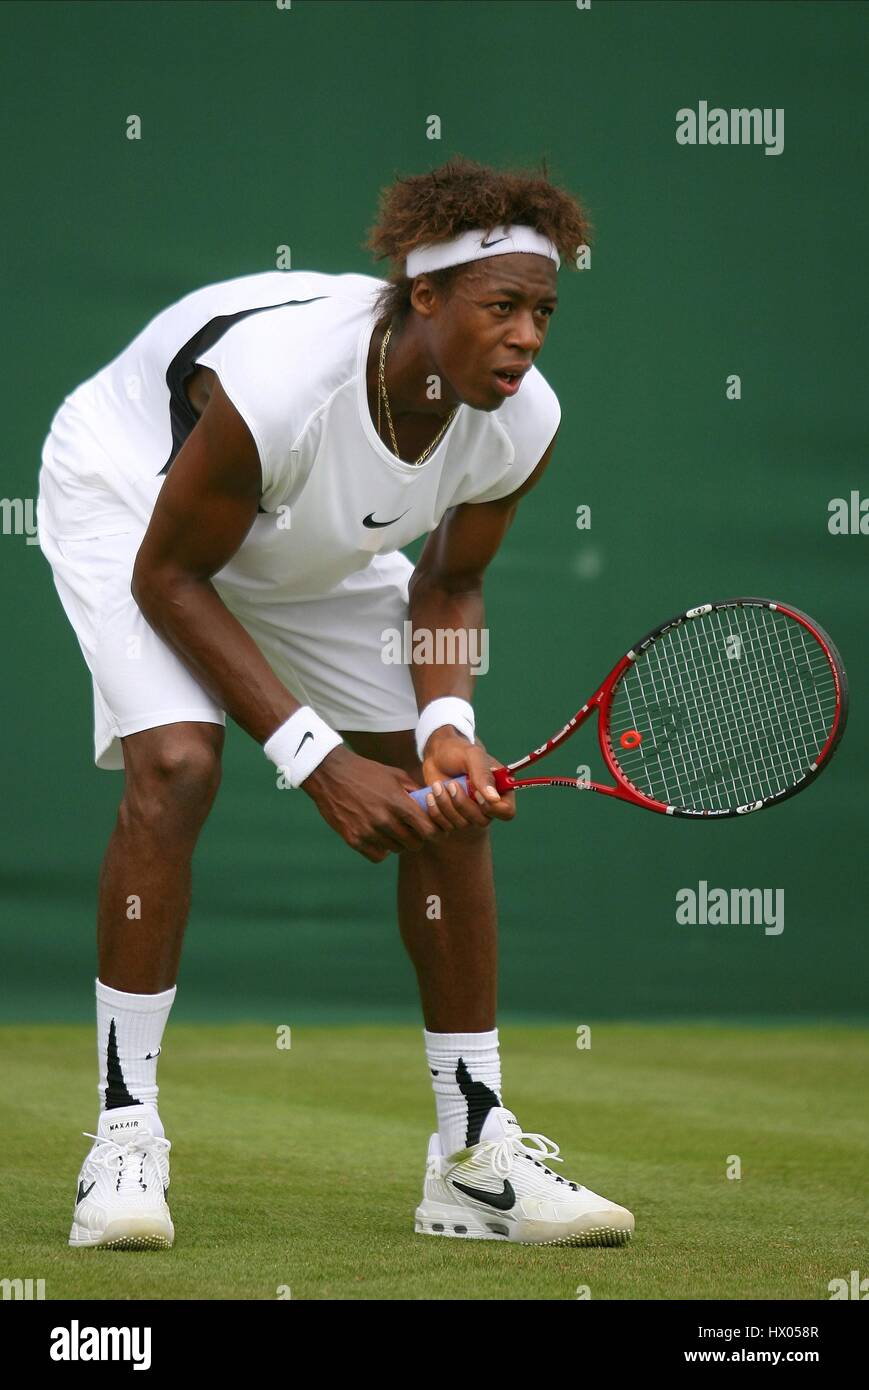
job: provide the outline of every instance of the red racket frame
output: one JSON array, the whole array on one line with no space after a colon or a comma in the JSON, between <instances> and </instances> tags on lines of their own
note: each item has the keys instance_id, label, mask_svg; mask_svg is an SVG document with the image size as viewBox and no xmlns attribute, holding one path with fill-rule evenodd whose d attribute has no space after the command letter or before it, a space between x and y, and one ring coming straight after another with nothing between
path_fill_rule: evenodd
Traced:
<instances>
[{"instance_id":1,"label":"red racket frame","mask_svg":"<svg viewBox=\"0 0 869 1390\"><path fill-rule=\"evenodd\" d=\"M762 598L738 598L698 606L674 617L647 633L618 662L589 701L547 742L506 767L491 770L498 793L536 786L563 786L578 790L590 790L628 802L658 813L693 819L720 819L749 813L779 802L805 788L827 765L843 734L847 717L847 682L842 661L831 639L811 617L789 605ZM670 629L711 611L750 606L765 607L782 613L801 623L818 642L824 651L833 674L836 691L836 713L830 733L814 764L797 783L761 800L730 810L689 810L675 807L646 796L621 773L613 755L608 734L608 717L618 682L640 654L656 639ZM596 711L598 715L598 741L605 764L616 781L615 786L565 777L538 777L517 779L513 775L518 769L535 764L565 742Z\"/></svg>"}]
</instances>

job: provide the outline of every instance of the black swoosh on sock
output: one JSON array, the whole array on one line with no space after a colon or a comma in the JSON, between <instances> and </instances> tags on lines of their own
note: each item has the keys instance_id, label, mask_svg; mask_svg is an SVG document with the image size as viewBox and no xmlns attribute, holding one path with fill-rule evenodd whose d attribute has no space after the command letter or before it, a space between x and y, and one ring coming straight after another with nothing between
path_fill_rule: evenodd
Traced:
<instances>
[{"instance_id":1,"label":"black swoosh on sock","mask_svg":"<svg viewBox=\"0 0 869 1390\"><path fill-rule=\"evenodd\" d=\"M107 1046L107 1070L106 1109L119 1108L143 1103L130 1094L126 1085L118 1055L115 1022L112 1018L110 1025Z\"/></svg>"},{"instance_id":2,"label":"black swoosh on sock","mask_svg":"<svg viewBox=\"0 0 869 1390\"><path fill-rule=\"evenodd\" d=\"M456 1072L456 1081L462 1094L467 1101L468 1115L466 1145L470 1147L478 1143L485 1119L490 1110L501 1106L501 1101L497 1095L483 1083L472 1079L462 1057L459 1057Z\"/></svg>"}]
</instances>

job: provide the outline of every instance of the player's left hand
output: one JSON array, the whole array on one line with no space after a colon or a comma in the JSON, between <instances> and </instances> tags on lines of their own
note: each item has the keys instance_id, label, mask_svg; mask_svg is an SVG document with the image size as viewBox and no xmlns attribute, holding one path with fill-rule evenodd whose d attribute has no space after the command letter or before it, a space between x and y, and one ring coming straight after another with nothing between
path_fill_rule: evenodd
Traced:
<instances>
[{"instance_id":1,"label":"player's left hand","mask_svg":"<svg viewBox=\"0 0 869 1390\"><path fill-rule=\"evenodd\" d=\"M485 826L491 819L510 820L515 816L515 792L499 795L490 776L490 769L504 766L478 741L473 745L459 735L435 731L427 743L423 763L424 785L432 786L432 795L426 807L432 819L443 831L472 825ZM462 774L467 774L474 791L470 797L453 779Z\"/></svg>"}]
</instances>

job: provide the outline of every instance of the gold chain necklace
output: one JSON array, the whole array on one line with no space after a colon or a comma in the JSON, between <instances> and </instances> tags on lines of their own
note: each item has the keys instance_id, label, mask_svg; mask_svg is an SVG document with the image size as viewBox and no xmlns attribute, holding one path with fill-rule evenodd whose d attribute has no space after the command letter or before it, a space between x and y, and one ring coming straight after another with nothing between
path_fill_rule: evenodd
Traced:
<instances>
[{"instance_id":1,"label":"gold chain necklace","mask_svg":"<svg viewBox=\"0 0 869 1390\"><path fill-rule=\"evenodd\" d=\"M394 454L400 459L399 449L393 425L392 417L385 385L385 361L387 345L391 335L392 327L391 324L385 334L381 345L379 363L378 419L377 423L378 435L381 436L381 398L386 410L387 420ZM437 445L457 412L458 405L451 411L438 433L419 457L411 465L416 466L422 463Z\"/></svg>"}]
</instances>

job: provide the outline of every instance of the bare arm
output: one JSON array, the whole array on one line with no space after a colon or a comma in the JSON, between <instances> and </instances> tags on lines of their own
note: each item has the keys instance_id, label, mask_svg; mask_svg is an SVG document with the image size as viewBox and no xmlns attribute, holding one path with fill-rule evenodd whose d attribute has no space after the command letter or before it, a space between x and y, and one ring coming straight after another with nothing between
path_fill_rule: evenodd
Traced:
<instances>
[{"instance_id":1,"label":"bare arm","mask_svg":"<svg viewBox=\"0 0 869 1390\"><path fill-rule=\"evenodd\" d=\"M539 463L519 489L497 502L461 505L448 511L425 545L409 588L409 613L413 628L428 631L466 629L481 632L484 625L483 574L498 550L515 515L519 501L536 485L551 459L557 437L557 431ZM473 750L452 726L443 726L432 734L425 749L424 774L430 783L467 771L476 789L484 789L490 813L506 818L513 814L512 798L499 798L486 773L487 767L500 765L479 745ZM453 695L471 701L474 682L469 661L462 664L413 664L411 668L419 709L440 696ZM466 821L480 821L486 818L481 810L460 793L451 803L448 795L442 806L450 814L461 811ZM437 809L441 811L442 796L437 796Z\"/></svg>"},{"instance_id":2,"label":"bare arm","mask_svg":"<svg viewBox=\"0 0 869 1390\"><path fill-rule=\"evenodd\" d=\"M257 514L261 485L261 469L255 444L244 422L216 380L209 402L168 473L137 556L131 586L133 596L152 627L174 649L202 685L240 726L261 744L299 707L299 703L279 680L247 632L225 606L210 581L239 549Z\"/></svg>"},{"instance_id":3,"label":"bare arm","mask_svg":"<svg viewBox=\"0 0 869 1390\"><path fill-rule=\"evenodd\" d=\"M131 591L146 619L230 716L261 745L301 706L270 666L251 637L224 604L210 580L239 549L256 517L261 489L261 470L256 445L245 423L216 379L205 410L179 453L163 485L134 566ZM405 792L413 783L404 772L359 757L343 744L333 750L302 784L324 817L351 847L376 863L394 849L418 849L436 829Z\"/></svg>"},{"instance_id":4,"label":"bare arm","mask_svg":"<svg viewBox=\"0 0 869 1390\"><path fill-rule=\"evenodd\" d=\"M439 628L481 628L484 616L483 574L497 552L514 518L519 501L536 485L551 459L557 437L557 431L535 470L515 492L496 502L461 505L448 511L435 531L430 534L414 572L409 588L409 611L414 627L433 631ZM413 664L412 673L419 708L441 695L455 695L471 700L474 677L470 676L470 664Z\"/></svg>"}]
</instances>

